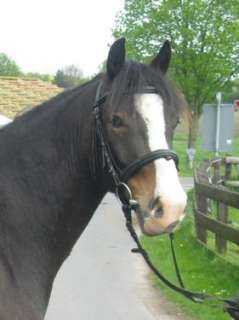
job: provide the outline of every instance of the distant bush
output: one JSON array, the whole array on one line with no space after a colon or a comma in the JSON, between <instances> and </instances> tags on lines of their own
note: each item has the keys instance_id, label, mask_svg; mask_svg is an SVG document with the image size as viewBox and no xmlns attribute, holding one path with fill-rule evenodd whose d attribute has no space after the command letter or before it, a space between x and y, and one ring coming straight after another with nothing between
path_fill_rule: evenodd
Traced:
<instances>
[{"instance_id":1,"label":"distant bush","mask_svg":"<svg viewBox=\"0 0 239 320\"><path fill-rule=\"evenodd\" d=\"M79 68L74 65L70 65L66 67L57 71L57 72L54 79L54 83L60 87L67 88L73 87L77 85L81 84L86 81L85 80L83 77L83 73L82 72Z\"/></svg>"},{"instance_id":2,"label":"distant bush","mask_svg":"<svg viewBox=\"0 0 239 320\"><path fill-rule=\"evenodd\" d=\"M4 53L0 53L0 76L18 76L22 75L22 73L19 67L14 60L13 60Z\"/></svg>"}]
</instances>

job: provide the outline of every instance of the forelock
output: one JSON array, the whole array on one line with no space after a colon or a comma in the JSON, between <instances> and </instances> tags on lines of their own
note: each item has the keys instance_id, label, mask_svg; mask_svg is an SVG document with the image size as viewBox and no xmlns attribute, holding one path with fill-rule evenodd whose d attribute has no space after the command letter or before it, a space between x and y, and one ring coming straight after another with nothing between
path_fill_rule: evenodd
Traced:
<instances>
[{"instance_id":1,"label":"forelock","mask_svg":"<svg viewBox=\"0 0 239 320\"><path fill-rule=\"evenodd\" d=\"M177 104L177 95L173 85L168 81L164 75L159 72L156 72L151 66L143 64L138 62L132 61L128 61L116 77L113 82L111 92L110 102L114 109L115 110L122 108L122 103L126 107L128 106L132 109L133 107L132 99L135 94L144 92L145 87L150 86L154 87L158 93L161 97L165 105L170 108L174 109L170 111L175 111L179 109L179 107ZM129 110L128 110L130 112L134 110Z\"/></svg>"}]
</instances>

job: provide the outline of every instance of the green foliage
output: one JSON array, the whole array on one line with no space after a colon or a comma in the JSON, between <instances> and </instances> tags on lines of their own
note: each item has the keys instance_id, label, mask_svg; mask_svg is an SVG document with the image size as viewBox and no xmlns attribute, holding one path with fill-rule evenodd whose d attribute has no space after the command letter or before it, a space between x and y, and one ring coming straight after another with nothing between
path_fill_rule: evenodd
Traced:
<instances>
[{"instance_id":1,"label":"green foliage","mask_svg":"<svg viewBox=\"0 0 239 320\"><path fill-rule=\"evenodd\" d=\"M58 70L55 76L54 81L59 87L68 88L73 87L82 83L86 80L83 79L83 74L81 70L77 67L74 65L70 65L62 69Z\"/></svg>"},{"instance_id":2,"label":"green foliage","mask_svg":"<svg viewBox=\"0 0 239 320\"><path fill-rule=\"evenodd\" d=\"M186 218L183 222L181 227L175 234L175 246L179 265L186 287L192 290L205 292L213 294L219 297L230 297L238 293L239 274L239 270L238 266L230 264L226 260L219 257L209 250L199 244L195 239L193 221L192 206L193 202L192 195L192 191L188 195L189 198ZM178 307L192 319L204 320L208 319L213 320L229 320L230 316L223 311L222 304L218 304L218 308L213 307L214 301L211 302L212 306L209 306L209 303L203 304L197 304L187 300L182 296L165 287L158 279L154 279L156 285L168 298L176 303ZM153 238L143 237L143 243L153 261L162 272L164 274L176 284L177 281L171 255L169 239L165 236L161 236Z\"/></svg>"},{"instance_id":3,"label":"green foliage","mask_svg":"<svg viewBox=\"0 0 239 320\"><path fill-rule=\"evenodd\" d=\"M0 76L19 76L21 75L21 71L19 67L18 66L15 61L10 58L4 53L0 53Z\"/></svg>"},{"instance_id":4,"label":"green foliage","mask_svg":"<svg viewBox=\"0 0 239 320\"><path fill-rule=\"evenodd\" d=\"M222 90L231 77L239 72L239 67L238 63L239 55L239 4L238 0L147 0L126 0L124 9L117 18L114 33L115 37L125 36L127 40L128 51L129 57L147 61L156 54L165 39L170 39L173 49L173 56L171 72L173 78L182 90L194 113L200 116L202 110L202 106L206 101L210 101L218 90Z\"/></svg>"}]
</instances>

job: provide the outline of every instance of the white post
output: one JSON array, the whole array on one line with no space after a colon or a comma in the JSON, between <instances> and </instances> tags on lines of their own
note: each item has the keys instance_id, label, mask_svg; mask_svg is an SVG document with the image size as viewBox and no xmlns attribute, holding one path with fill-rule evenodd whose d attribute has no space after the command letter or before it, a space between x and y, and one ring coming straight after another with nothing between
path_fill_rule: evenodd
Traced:
<instances>
[{"instance_id":1,"label":"white post","mask_svg":"<svg viewBox=\"0 0 239 320\"><path fill-rule=\"evenodd\" d=\"M216 130L216 156L219 156L219 148L220 132L220 116L222 97L222 93L220 92L219 91L216 95L217 103L218 101L217 106L217 113Z\"/></svg>"}]
</instances>

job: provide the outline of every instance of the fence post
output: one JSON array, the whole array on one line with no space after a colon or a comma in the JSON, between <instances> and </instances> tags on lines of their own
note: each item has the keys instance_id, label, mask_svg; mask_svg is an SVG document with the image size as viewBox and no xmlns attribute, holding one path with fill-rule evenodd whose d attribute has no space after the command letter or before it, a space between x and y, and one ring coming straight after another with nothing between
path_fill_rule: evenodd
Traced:
<instances>
[{"instance_id":1,"label":"fence post","mask_svg":"<svg viewBox=\"0 0 239 320\"><path fill-rule=\"evenodd\" d=\"M228 206L223 203L219 202L217 202L217 220L221 222L226 223L228 222ZM222 254L226 252L227 246L227 242L221 235L217 234L216 233L216 237L215 242L217 251Z\"/></svg>"},{"instance_id":2,"label":"fence post","mask_svg":"<svg viewBox=\"0 0 239 320\"><path fill-rule=\"evenodd\" d=\"M214 172L213 183L218 184L216 183L220 183L221 177L220 166L221 168L221 162L217 161L219 162L214 163Z\"/></svg>"},{"instance_id":3,"label":"fence post","mask_svg":"<svg viewBox=\"0 0 239 320\"><path fill-rule=\"evenodd\" d=\"M196 185L195 187L195 195L196 205L197 209L206 215L208 212L208 203L207 198L198 192ZM204 161L206 162L203 162L198 170L196 170L195 174L195 178L199 183L202 182L208 183L208 179L206 171L209 165L209 161ZM198 240L199 240L206 244L207 242L207 233L206 229L198 224L197 219L195 216L195 224L196 232ZM195 215L197 214L195 211Z\"/></svg>"},{"instance_id":4,"label":"fence post","mask_svg":"<svg viewBox=\"0 0 239 320\"><path fill-rule=\"evenodd\" d=\"M226 162L225 165L225 180L229 180L231 175L232 164L228 162Z\"/></svg>"},{"instance_id":5,"label":"fence post","mask_svg":"<svg viewBox=\"0 0 239 320\"><path fill-rule=\"evenodd\" d=\"M197 238L201 241L206 244L207 242L207 232L205 228L200 226L197 222L197 218L196 221L196 228ZM197 195L197 206L199 210L205 214L207 213L207 202L206 198L205 198L201 196Z\"/></svg>"}]
</instances>

